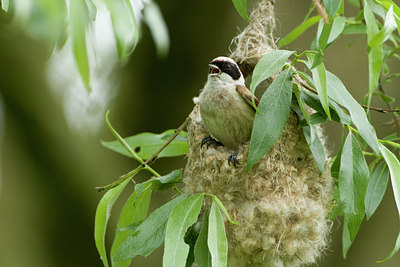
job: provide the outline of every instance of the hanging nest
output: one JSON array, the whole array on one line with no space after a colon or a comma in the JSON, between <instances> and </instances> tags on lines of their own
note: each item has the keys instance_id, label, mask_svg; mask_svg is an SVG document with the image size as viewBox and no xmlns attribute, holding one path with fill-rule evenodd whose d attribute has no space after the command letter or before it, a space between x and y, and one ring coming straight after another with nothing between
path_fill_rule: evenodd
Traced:
<instances>
[{"instance_id":1,"label":"hanging nest","mask_svg":"<svg viewBox=\"0 0 400 267\"><path fill-rule=\"evenodd\" d=\"M228 254L228 267L247 266L299 266L316 262L328 245L328 236L331 224L327 217L330 204L333 184L328 165L320 176L315 160L305 139L302 129L298 128L299 118L292 112L281 136L272 148L252 169L248 174L244 173L249 147L248 143L243 144L239 149L238 159L241 164L236 168L228 165L227 158L233 152L225 147L201 147L201 140L209 134L201 119L198 104L191 113L191 121L188 127L188 142L189 146L188 161L184 171L183 178L187 191L193 193L207 192L217 195L225 206L232 219L240 224L234 225L226 220L225 224L229 247ZM231 56L249 75L261 57L276 48L272 33L275 26L275 21L272 2L263 0L251 15L250 25L235 39L236 47ZM323 139L320 129L319 134Z\"/></svg>"}]
</instances>

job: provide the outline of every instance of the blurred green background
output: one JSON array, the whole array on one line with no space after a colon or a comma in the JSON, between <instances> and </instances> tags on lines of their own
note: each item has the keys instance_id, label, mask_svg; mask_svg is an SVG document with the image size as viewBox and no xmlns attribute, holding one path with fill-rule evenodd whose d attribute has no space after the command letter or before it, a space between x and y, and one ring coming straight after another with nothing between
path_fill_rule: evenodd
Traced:
<instances>
[{"instance_id":1,"label":"blurred green background","mask_svg":"<svg viewBox=\"0 0 400 267\"><path fill-rule=\"evenodd\" d=\"M136 166L134 161L107 150L100 145L100 139L111 140L112 136L105 127L97 135L86 135L70 131L65 120L61 104L50 92L46 79L45 67L49 56L49 47L39 41L29 38L19 29L9 26L7 17L2 11L0 18L0 95L5 114L5 133L1 149L0 232L0 266L102 266L93 240L93 224L96 206L103 193L94 190L95 186L106 184ZM207 63L216 56L229 54L228 47L232 39L245 25L229 0L221 1L208 0L198 1L175 0L171 1L158 1L170 31L171 47L168 58L163 61L157 59L153 43L148 31L144 26L142 39L127 65L120 69L122 80L118 95L111 104L110 120L121 135L126 136L146 131L159 132L179 126L193 107L192 98L197 95L205 82L208 68ZM380 207L370 221L365 221L345 261L341 254L341 220L335 221L332 229L331 244L318 266L400 266L400 253L384 264L374 263L388 256L393 247L400 227L398 216L389 184L387 193ZM368 87L367 57L365 51L366 39L355 36L346 36L327 50L325 57L326 67L341 79L357 100L361 100ZM278 22L277 36L283 36L301 22L310 2L303 0L278 0L275 5ZM161 174L185 165L184 158L158 160L154 166ZM372 120L380 138L394 130L389 126L383 126L384 122L391 120L391 116L373 113ZM331 124L326 127L329 149L335 152L340 142L340 125ZM139 257L134 260L132 266L161 266L162 248L146 259ZM301 50L308 47L317 29L313 28L288 48ZM152 210L171 197L170 193L153 193ZM112 234L122 200L112 212L108 241L112 240ZM399 98L399 80L394 80L387 90L390 95ZM377 98L372 105L386 107ZM358 42L349 47L347 43L358 38ZM352 12L350 7L346 4L346 12Z\"/></svg>"}]
</instances>

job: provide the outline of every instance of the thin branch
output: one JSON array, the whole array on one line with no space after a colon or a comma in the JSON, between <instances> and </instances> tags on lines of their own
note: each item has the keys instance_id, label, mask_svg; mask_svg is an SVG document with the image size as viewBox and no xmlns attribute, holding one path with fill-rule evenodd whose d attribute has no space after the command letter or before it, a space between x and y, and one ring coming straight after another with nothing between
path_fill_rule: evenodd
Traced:
<instances>
[{"instance_id":1,"label":"thin branch","mask_svg":"<svg viewBox=\"0 0 400 267\"><path fill-rule=\"evenodd\" d=\"M400 123L397 119L397 118L394 113L392 113L392 117L396 126L397 130L400 130ZM382 93L386 95L385 91L382 84L381 78L379 78L378 88ZM393 109L391 105L391 104L386 102L387 107L389 110Z\"/></svg>"},{"instance_id":2,"label":"thin branch","mask_svg":"<svg viewBox=\"0 0 400 267\"><path fill-rule=\"evenodd\" d=\"M170 144L179 134L187 125L190 121L191 120L190 115L185 119L185 120L175 131L171 138L161 147L149 158L141 165L145 168L151 165L157 158L160 153L164 150L166 146Z\"/></svg>"},{"instance_id":3,"label":"thin branch","mask_svg":"<svg viewBox=\"0 0 400 267\"><path fill-rule=\"evenodd\" d=\"M400 110L392 109L385 109L369 106L361 104L362 107L375 111L383 113L391 113L400 112Z\"/></svg>"},{"instance_id":4,"label":"thin branch","mask_svg":"<svg viewBox=\"0 0 400 267\"><path fill-rule=\"evenodd\" d=\"M328 16L324 7L320 1L321 0L313 0L313 2L316 8L318 13L323 19L325 23L325 24L329 24L330 23L329 20Z\"/></svg>"},{"instance_id":5,"label":"thin branch","mask_svg":"<svg viewBox=\"0 0 400 267\"><path fill-rule=\"evenodd\" d=\"M131 179L134 176L139 172L144 169L150 171L154 170L150 167L151 164L155 162L159 154L164 150L166 146L172 142L178 135L187 125L190 121L191 119L189 115L182 124L176 129L174 133L166 143L151 156L145 161L142 163L136 168L128 173L121 176L116 180L109 184L105 186L99 186L95 188L96 190L101 191L110 189L117 186L127 179ZM179 193L179 189L177 192Z\"/></svg>"}]
</instances>

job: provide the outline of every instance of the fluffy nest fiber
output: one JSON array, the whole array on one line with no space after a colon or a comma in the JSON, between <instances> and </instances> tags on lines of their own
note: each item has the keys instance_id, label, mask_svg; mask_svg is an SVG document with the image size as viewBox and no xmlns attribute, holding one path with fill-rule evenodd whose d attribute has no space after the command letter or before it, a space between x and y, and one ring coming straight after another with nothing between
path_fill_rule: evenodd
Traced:
<instances>
[{"instance_id":1,"label":"fluffy nest fiber","mask_svg":"<svg viewBox=\"0 0 400 267\"><path fill-rule=\"evenodd\" d=\"M253 168L247 175L244 172L249 146L247 142L240 147L238 159L241 164L236 168L228 165L227 157L234 152L224 147L200 146L203 138L209 135L201 119L198 104L191 114L191 121L188 127L188 142L189 146L188 161L184 171L183 179L187 192L198 193L205 192L217 195L225 206L232 219L240 224L234 225L226 220L225 224L229 247L228 267L252 266L299 266L315 263L327 246L331 223L327 218L332 191L332 179L329 173L329 167L320 175L314 158L306 141L302 130L298 128L298 117L292 112L280 138L273 147ZM237 48L231 56L251 73L255 65L262 56L275 48L271 33L275 25L272 2L263 0L252 14L250 25L236 38Z\"/></svg>"}]
</instances>

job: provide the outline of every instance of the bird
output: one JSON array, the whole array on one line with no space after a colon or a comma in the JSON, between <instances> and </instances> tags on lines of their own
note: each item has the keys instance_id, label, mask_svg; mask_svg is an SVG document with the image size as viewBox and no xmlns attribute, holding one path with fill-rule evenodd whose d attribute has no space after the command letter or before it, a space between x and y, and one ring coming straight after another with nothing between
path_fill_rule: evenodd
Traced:
<instances>
[{"instance_id":1,"label":"bird","mask_svg":"<svg viewBox=\"0 0 400 267\"><path fill-rule=\"evenodd\" d=\"M221 56L212 60L209 64L209 69L208 78L200 96L199 106L200 108L200 115L203 122L210 135L205 137L201 143L201 147L207 143L207 148L212 144L218 146L222 145L234 151L228 158L228 166L231 162L236 168L239 163L237 157L239 150L239 146L250 140L251 136L255 111L254 104L257 108L259 101L245 85L245 81L239 67L235 61L228 57Z\"/></svg>"}]
</instances>

